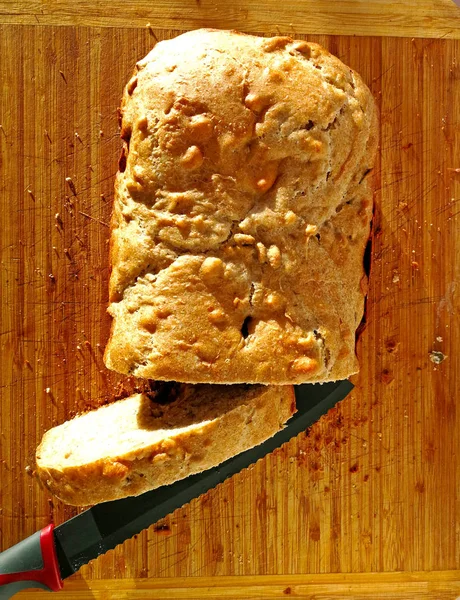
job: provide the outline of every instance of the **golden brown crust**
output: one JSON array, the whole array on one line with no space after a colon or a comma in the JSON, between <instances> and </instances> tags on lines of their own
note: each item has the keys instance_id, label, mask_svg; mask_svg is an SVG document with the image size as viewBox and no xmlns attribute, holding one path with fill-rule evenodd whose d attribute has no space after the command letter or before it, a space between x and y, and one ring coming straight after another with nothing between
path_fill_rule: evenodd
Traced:
<instances>
[{"instance_id":1,"label":"golden brown crust","mask_svg":"<svg viewBox=\"0 0 460 600\"><path fill-rule=\"evenodd\" d=\"M364 272L362 262L372 214L372 196L366 176L373 165L377 142L377 118L374 100L359 76L320 46L283 37L267 39L218 30L198 30L158 44L139 65L125 90L122 107L125 156L117 176L111 251L110 312L114 320L104 360L109 368L139 377L199 383L294 383L342 379L359 370L355 354L355 332L362 316Z\"/></svg>"},{"instance_id":2,"label":"golden brown crust","mask_svg":"<svg viewBox=\"0 0 460 600\"><path fill-rule=\"evenodd\" d=\"M179 395L172 403L164 405L154 403L145 394L138 394L85 414L52 429L45 434L36 454L36 471L39 478L50 492L68 504L86 505L139 494L186 477L217 465L229 458L260 443L275 434L295 412L295 400L292 386L204 386L183 386Z\"/></svg>"}]
</instances>

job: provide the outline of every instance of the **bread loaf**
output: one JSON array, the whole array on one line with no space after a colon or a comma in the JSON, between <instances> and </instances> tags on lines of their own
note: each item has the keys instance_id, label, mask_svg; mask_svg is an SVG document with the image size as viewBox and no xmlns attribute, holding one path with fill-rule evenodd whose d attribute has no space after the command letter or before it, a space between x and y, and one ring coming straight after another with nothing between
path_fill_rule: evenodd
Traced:
<instances>
[{"instance_id":1,"label":"bread loaf","mask_svg":"<svg viewBox=\"0 0 460 600\"><path fill-rule=\"evenodd\" d=\"M233 456L262 442L276 433L295 412L295 400L292 386L224 386L210 385L192 386L182 385L177 388L175 398L166 404L160 404L146 394L137 394L77 417L48 431L36 451L36 473L47 489L68 504L86 505L134 495L162 486L215 466Z\"/></svg>"},{"instance_id":2,"label":"bread loaf","mask_svg":"<svg viewBox=\"0 0 460 600\"><path fill-rule=\"evenodd\" d=\"M317 44L282 37L264 38L218 30L197 30L160 43L139 63L125 90L121 109L124 149L117 177L111 239L110 313L113 318L112 334L105 353L106 366L119 372L145 378L200 383L250 383L279 384L339 380L357 371L354 334L362 317L366 278L363 267L363 256L370 229L372 198L369 181L377 143L377 119L374 99L358 75Z\"/></svg>"}]
</instances>

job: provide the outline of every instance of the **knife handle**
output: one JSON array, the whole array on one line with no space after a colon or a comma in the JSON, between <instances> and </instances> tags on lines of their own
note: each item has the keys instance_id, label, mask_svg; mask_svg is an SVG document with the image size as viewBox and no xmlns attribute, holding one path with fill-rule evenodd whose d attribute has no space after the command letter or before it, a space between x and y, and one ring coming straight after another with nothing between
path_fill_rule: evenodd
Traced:
<instances>
[{"instance_id":1,"label":"knife handle","mask_svg":"<svg viewBox=\"0 0 460 600\"><path fill-rule=\"evenodd\" d=\"M0 600L7 600L19 591L29 588L41 588L51 591L59 591L63 586L58 563L53 534L54 525L51 524L0 554Z\"/></svg>"}]
</instances>

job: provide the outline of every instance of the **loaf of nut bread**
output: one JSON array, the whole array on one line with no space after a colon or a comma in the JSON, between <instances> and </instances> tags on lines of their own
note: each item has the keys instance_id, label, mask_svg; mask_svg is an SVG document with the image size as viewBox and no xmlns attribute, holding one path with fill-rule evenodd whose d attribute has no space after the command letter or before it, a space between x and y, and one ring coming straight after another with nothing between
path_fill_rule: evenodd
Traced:
<instances>
[{"instance_id":1,"label":"loaf of nut bread","mask_svg":"<svg viewBox=\"0 0 460 600\"><path fill-rule=\"evenodd\" d=\"M47 489L65 502L74 505L86 505L143 493L215 466L233 456L262 442L276 433L295 412L295 400L292 386L237 385L233 386L205 385L192 386L175 384L172 389L173 393L164 394L160 402L156 394L137 394L79 416L48 431L36 451L36 473Z\"/></svg>"},{"instance_id":2,"label":"loaf of nut bread","mask_svg":"<svg viewBox=\"0 0 460 600\"><path fill-rule=\"evenodd\" d=\"M217 30L197 30L158 44L138 65L125 90L121 109L124 149L117 177L111 239L110 313L114 320L104 359L108 368L138 377L186 382L283 384L344 379L358 370L354 335L362 317L367 281L362 261L371 226L372 196L369 181L377 144L377 114L374 99L360 77L319 45L283 37L265 38Z\"/></svg>"}]
</instances>

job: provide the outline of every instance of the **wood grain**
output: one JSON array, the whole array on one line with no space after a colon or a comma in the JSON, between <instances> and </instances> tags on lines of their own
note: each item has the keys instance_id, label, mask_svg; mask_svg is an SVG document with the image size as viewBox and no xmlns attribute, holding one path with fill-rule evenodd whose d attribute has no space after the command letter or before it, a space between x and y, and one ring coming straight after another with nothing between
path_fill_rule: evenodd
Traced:
<instances>
[{"instance_id":1,"label":"wood grain","mask_svg":"<svg viewBox=\"0 0 460 600\"><path fill-rule=\"evenodd\" d=\"M441 571L443 572L389 573L330 574L310 575L283 575L212 577L136 579L100 580L85 581L73 580L67 583L65 593L60 593L68 600L83 600L89 597L95 600L106 600L109 594L118 599L126 598L130 600L149 600L153 597L158 600L199 600L205 598L257 599L293 597L308 600L322 600L350 598L356 600L362 599L389 598L393 600L419 600L433 598L440 600L449 600L460 593L460 571ZM21 593L16 596L22 600L49 600L49 593L41 591Z\"/></svg>"},{"instance_id":2,"label":"wood grain","mask_svg":"<svg viewBox=\"0 0 460 600\"><path fill-rule=\"evenodd\" d=\"M457 398L460 387L460 321L459 317L460 253L459 221L460 209L460 103L460 41L452 40L311 36L361 73L377 97L381 111L381 149L375 174L376 204L373 262L366 329L358 343L362 370L352 394L317 425L270 456L81 570L70 580L62 598L83 598L90 589L93 598L146 597L156 585L155 597L195 597L209 594L231 597L277 597L283 581L300 597L372 597L373 582L379 583L379 598L454 598L459 595L460 513L457 490L460 479L460 428ZM120 146L116 113L123 87L135 63L155 43L148 29L12 25L0 27L0 73L2 84L0 108L1 278L0 547L6 548L53 520L58 523L74 514L74 509L52 502L25 470L44 431L87 406L95 406L120 392L122 379L104 369L101 353L108 335L107 296L107 241L113 182ZM431 350L441 351L448 357L438 366L429 359ZM174 36L175 30L154 30L157 39ZM342 579L327 579L326 574L349 574Z\"/></svg>"},{"instance_id":3,"label":"wood grain","mask_svg":"<svg viewBox=\"0 0 460 600\"><path fill-rule=\"evenodd\" d=\"M206 27L251 30L271 34L282 32L292 35L305 34L395 36L407 37L460 38L460 10L453 0L369 0L291 0L285 3L274 0L161 0L128 0L81 0L77 2L70 0L51 1L47 0L0 0L0 23L37 25L73 25L103 27L146 27L149 23L153 28L191 29Z\"/></svg>"}]
</instances>

